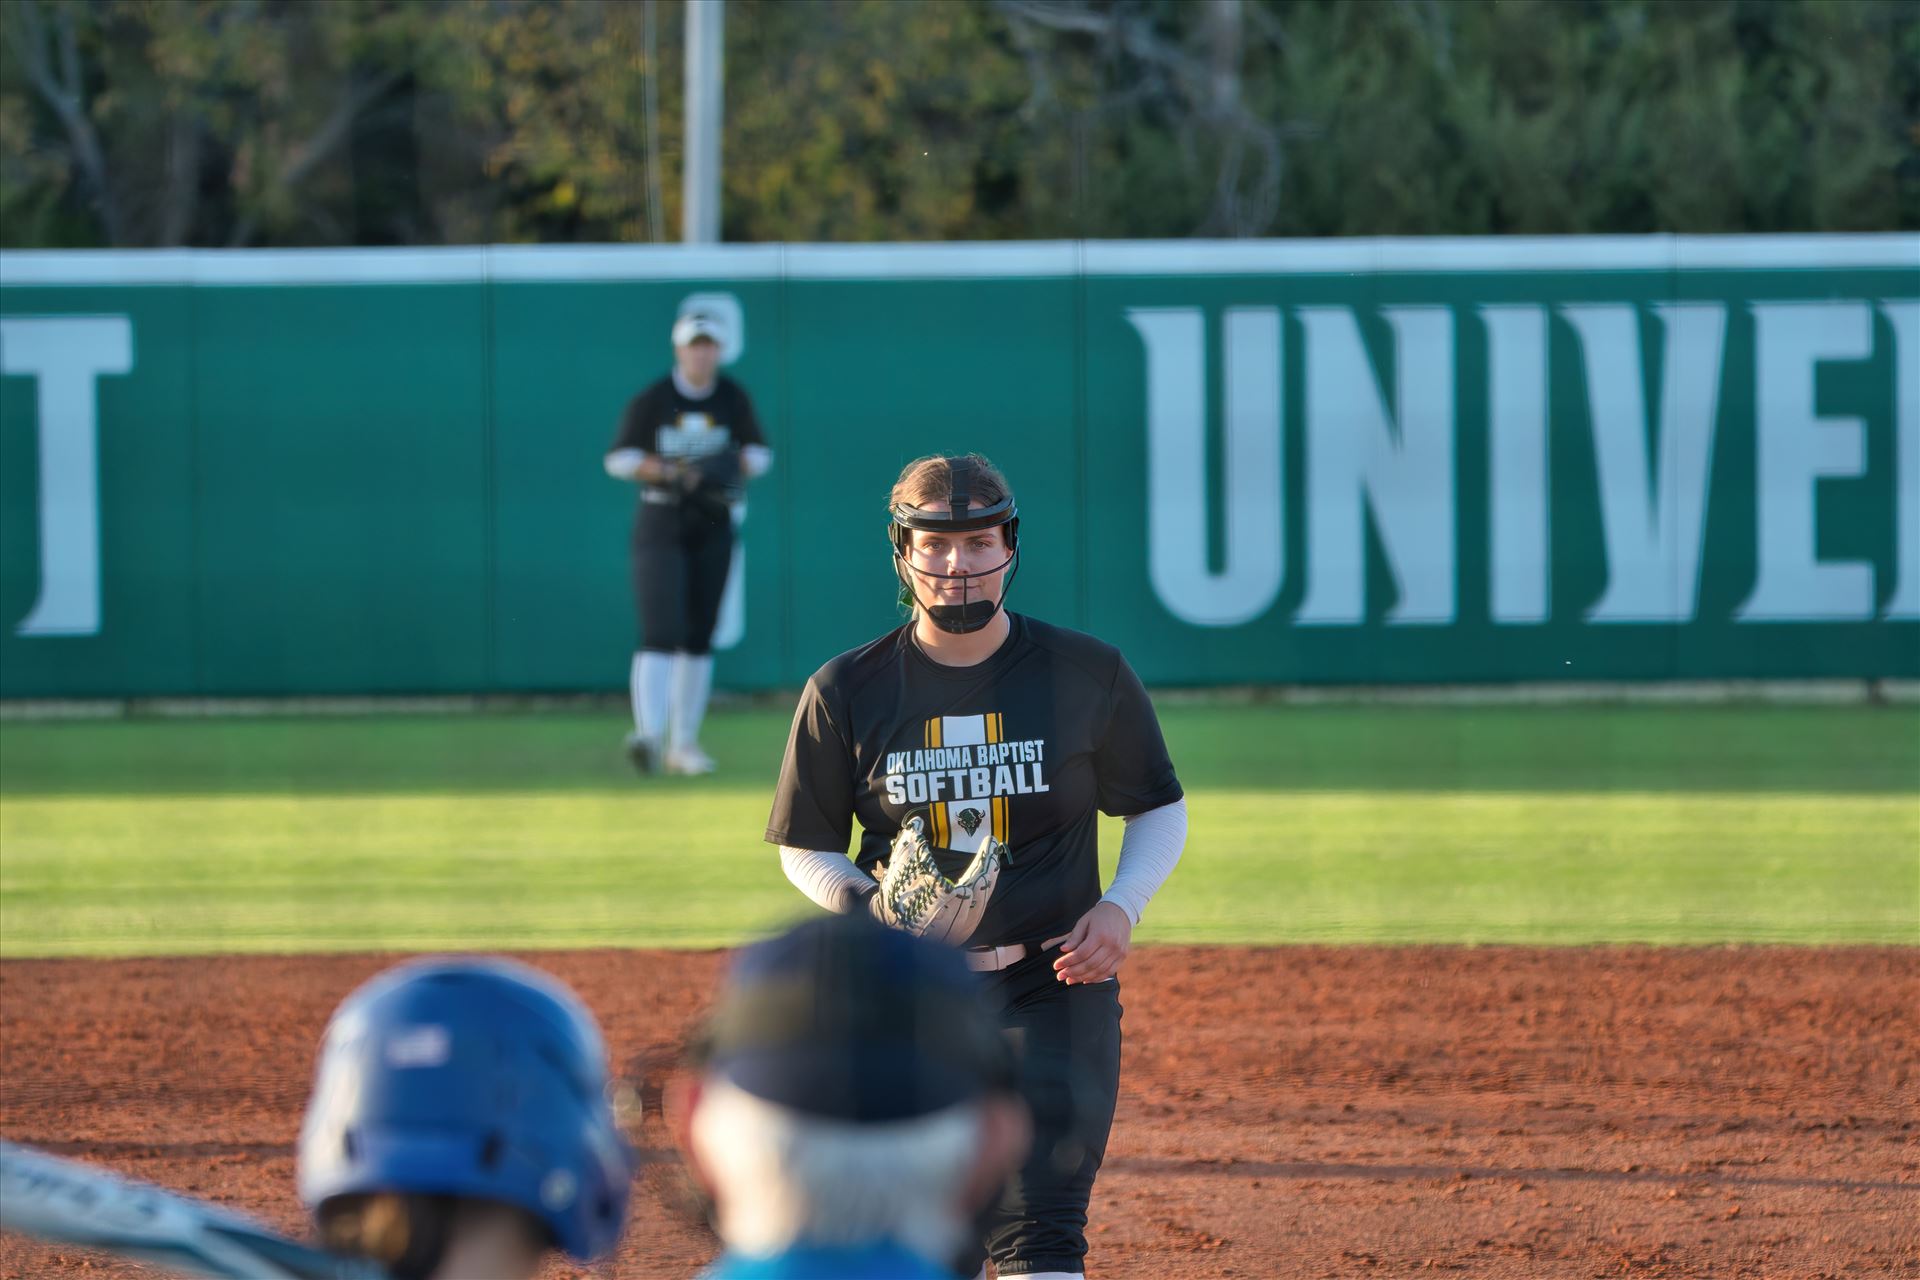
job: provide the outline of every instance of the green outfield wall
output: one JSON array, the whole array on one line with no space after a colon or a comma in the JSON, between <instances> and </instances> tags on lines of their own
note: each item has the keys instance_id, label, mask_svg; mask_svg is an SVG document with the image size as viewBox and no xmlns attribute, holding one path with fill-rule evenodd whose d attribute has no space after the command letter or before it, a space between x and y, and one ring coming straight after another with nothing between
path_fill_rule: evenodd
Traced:
<instances>
[{"instance_id":1,"label":"green outfield wall","mask_svg":"<svg viewBox=\"0 0 1920 1280\"><path fill-rule=\"evenodd\" d=\"M1920 235L1519 239L0 254L0 696L11 698L579 690L620 688L635 630L626 569L632 489L605 476L600 461L626 398L669 365L668 326L689 298L729 318L731 370L758 400L777 462L753 487L717 678L736 689L796 685L824 659L895 622L882 497L902 462L927 451L978 448L1004 465L1020 494L1024 550L1014 606L1112 639L1154 684L1920 676Z\"/></svg>"}]
</instances>

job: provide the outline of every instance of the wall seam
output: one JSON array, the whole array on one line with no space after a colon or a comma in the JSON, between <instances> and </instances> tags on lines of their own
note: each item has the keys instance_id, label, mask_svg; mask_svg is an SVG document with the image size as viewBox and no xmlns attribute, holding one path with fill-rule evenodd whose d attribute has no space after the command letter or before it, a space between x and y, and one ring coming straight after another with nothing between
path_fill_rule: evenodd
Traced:
<instances>
[{"instance_id":1,"label":"wall seam","mask_svg":"<svg viewBox=\"0 0 1920 1280\"><path fill-rule=\"evenodd\" d=\"M1088 276L1085 262L1086 240L1076 242L1076 267L1073 279L1074 318L1074 401L1073 424L1076 459L1076 509L1081 513L1075 527L1074 550L1076 561L1075 588L1075 628L1092 631L1090 574L1092 565L1087 515L1091 488L1089 447L1089 416L1088 403L1090 394Z\"/></svg>"},{"instance_id":2,"label":"wall seam","mask_svg":"<svg viewBox=\"0 0 1920 1280\"><path fill-rule=\"evenodd\" d=\"M497 480L497 372L495 286L491 270L492 255L489 250L481 281L482 351L483 362L482 461L482 684L485 689L498 691L501 687L497 658L498 489Z\"/></svg>"},{"instance_id":3,"label":"wall seam","mask_svg":"<svg viewBox=\"0 0 1920 1280\"><path fill-rule=\"evenodd\" d=\"M205 641L206 595L208 588L205 560L204 506L205 502L205 453L200 394L199 288L188 285L186 292L188 356L187 399L191 493L189 498L190 562L193 579L187 591L191 687L199 694L207 695Z\"/></svg>"}]
</instances>

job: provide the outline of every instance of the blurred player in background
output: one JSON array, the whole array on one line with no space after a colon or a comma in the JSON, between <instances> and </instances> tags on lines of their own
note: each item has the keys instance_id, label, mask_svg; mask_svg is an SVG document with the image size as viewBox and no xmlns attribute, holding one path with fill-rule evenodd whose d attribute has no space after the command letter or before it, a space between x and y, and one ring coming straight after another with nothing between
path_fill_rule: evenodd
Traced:
<instances>
[{"instance_id":1,"label":"blurred player in background","mask_svg":"<svg viewBox=\"0 0 1920 1280\"><path fill-rule=\"evenodd\" d=\"M895 569L912 616L905 625L822 666L801 694L767 830L790 880L817 903L962 944L1021 1050L1020 1087L1034 1116L1034 1150L989 1224L984 1244L1002 1274L1060 1279L1082 1275L1090 1192L1105 1151L1118 1090L1121 1037L1118 975L1135 923L1182 853L1187 829L1185 802L1152 705L1135 672L1112 645L1002 608L1020 554L1018 510L1006 478L984 458L972 455L922 457L904 469L890 495ZM1098 811L1126 819L1115 878L1103 896L1097 850ZM844 855L857 817L863 833L853 864Z\"/></svg>"},{"instance_id":2,"label":"blurred player in background","mask_svg":"<svg viewBox=\"0 0 1920 1280\"><path fill-rule=\"evenodd\" d=\"M608 1103L605 1050L594 1018L563 984L530 967L497 958L413 961L378 975L342 1002L325 1033L298 1150L299 1193L314 1213L324 1245L336 1251L374 1258L397 1280L529 1280L552 1249L584 1262L607 1254L618 1244L635 1166Z\"/></svg>"},{"instance_id":3,"label":"blurred player in background","mask_svg":"<svg viewBox=\"0 0 1920 1280\"><path fill-rule=\"evenodd\" d=\"M1013 1092L1013 1055L979 986L956 950L851 916L812 921L741 953L719 998L699 1055L698 1074L668 1108L678 1138L714 1207L714 1221L726 1249L705 1280L953 1280L955 1264L971 1247L977 1213L994 1198L1028 1149L1027 1111Z\"/></svg>"},{"instance_id":4,"label":"blurred player in background","mask_svg":"<svg viewBox=\"0 0 1920 1280\"><path fill-rule=\"evenodd\" d=\"M632 543L633 575L641 642L630 666L630 688L635 724L625 747L640 772L711 773L715 764L698 743L711 686L713 635L727 581L746 481L765 472L773 460L749 396L737 382L719 373L721 327L714 317L693 311L673 325L674 370L642 390L628 405L604 465L610 476L638 484L640 491Z\"/></svg>"}]
</instances>

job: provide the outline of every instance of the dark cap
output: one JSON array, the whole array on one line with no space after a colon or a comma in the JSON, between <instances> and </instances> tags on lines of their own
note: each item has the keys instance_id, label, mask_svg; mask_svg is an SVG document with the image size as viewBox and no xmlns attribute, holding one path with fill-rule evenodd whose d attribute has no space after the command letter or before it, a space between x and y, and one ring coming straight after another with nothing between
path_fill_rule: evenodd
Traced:
<instances>
[{"instance_id":1,"label":"dark cap","mask_svg":"<svg viewBox=\"0 0 1920 1280\"><path fill-rule=\"evenodd\" d=\"M740 953L724 986L701 1045L704 1068L757 1097L800 1112L852 1122L877 1123L923 1116L1013 1085L1013 1056L979 980L954 948L883 927L861 914L813 920Z\"/></svg>"}]
</instances>

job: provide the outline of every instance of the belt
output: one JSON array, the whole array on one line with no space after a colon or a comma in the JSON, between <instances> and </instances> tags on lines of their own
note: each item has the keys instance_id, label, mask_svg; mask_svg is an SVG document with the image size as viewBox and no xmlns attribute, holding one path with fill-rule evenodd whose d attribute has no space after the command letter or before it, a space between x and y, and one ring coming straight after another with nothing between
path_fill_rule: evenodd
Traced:
<instances>
[{"instance_id":1,"label":"belt","mask_svg":"<svg viewBox=\"0 0 1920 1280\"><path fill-rule=\"evenodd\" d=\"M1011 944L996 947L968 949L963 953L969 968L975 971L991 972L1003 970L1025 958L1029 953L1029 948L1024 944Z\"/></svg>"}]
</instances>

